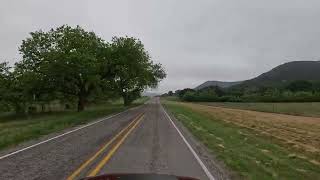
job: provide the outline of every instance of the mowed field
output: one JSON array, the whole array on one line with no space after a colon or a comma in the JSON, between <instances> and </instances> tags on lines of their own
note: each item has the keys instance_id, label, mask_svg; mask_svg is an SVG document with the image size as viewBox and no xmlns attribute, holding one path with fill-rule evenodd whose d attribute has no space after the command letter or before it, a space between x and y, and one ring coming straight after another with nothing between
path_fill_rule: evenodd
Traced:
<instances>
[{"instance_id":1,"label":"mowed field","mask_svg":"<svg viewBox=\"0 0 320 180\"><path fill-rule=\"evenodd\" d=\"M260 112L209 106L199 104L164 101L165 105L174 115L179 120L201 141L231 169L238 173L241 178L248 179L316 179L320 177L320 118L295 116L280 114Z\"/></svg>"},{"instance_id":2,"label":"mowed field","mask_svg":"<svg viewBox=\"0 0 320 180\"><path fill-rule=\"evenodd\" d=\"M292 115L305 116L316 117L320 117L320 104L319 102L297 103L245 103L223 102L202 102L204 103L199 103L201 104L213 106L230 108L241 109L251 110L264 112L268 112L285 114Z\"/></svg>"}]
</instances>

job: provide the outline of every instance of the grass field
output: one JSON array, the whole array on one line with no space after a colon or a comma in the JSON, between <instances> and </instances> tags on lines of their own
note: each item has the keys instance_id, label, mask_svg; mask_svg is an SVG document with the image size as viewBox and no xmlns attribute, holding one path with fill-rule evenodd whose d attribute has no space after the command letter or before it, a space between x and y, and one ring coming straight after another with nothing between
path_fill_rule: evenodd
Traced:
<instances>
[{"instance_id":1,"label":"grass field","mask_svg":"<svg viewBox=\"0 0 320 180\"><path fill-rule=\"evenodd\" d=\"M221 160L231 169L240 175L240 179L257 179L261 180L278 179L285 179L296 180L307 179L313 180L320 178L320 165L317 160L319 153L319 135L320 129L319 125L315 127L310 127L310 124L314 123L312 119L302 126L303 120L295 123L296 119L292 120L282 117L279 119L272 119L272 117L265 117L264 115L269 113L255 114L238 113L239 110L231 110L206 106L195 104L164 101L165 107L179 120L204 144ZM311 128L310 132L315 134L303 134L307 128ZM318 151L313 154L309 155L309 149ZM286 122L290 129L287 129L282 125ZM305 141L300 141L297 135L298 133L301 139L302 135ZM289 145L287 139L282 138L287 136L291 140ZM302 146L299 148L292 148L298 144ZM297 138L300 143L296 142L294 138ZM294 117L294 116L281 115L281 116ZM268 120L272 120L268 125Z\"/></svg>"},{"instance_id":2,"label":"grass field","mask_svg":"<svg viewBox=\"0 0 320 180\"><path fill-rule=\"evenodd\" d=\"M26 116L15 116L3 114L0 118L0 150L8 147L13 146L25 141L41 137L43 135L47 135L47 134L60 131L66 128L86 123L92 120L125 110L127 108L122 105L120 101L119 102L107 104L108 105L98 105L90 107L82 112L69 111L61 112L44 113ZM134 102L133 106L141 104L147 100L147 98L142 98Z\"/></svg>"},{"instance_id":3,"label":"grass field","mask_svg":"<svg viewBox=\"0 0 320 180\"><path fill-rule=\"evenodd\" d=\"M231 108L242 109L258 111L265 112L279 113L292 115L307 116L316 117L320 117L320 104L319 102L309 103L232 103L226 102L224 103L200 103L202 104L214 106Z\"/></svg>"}]
</instances>

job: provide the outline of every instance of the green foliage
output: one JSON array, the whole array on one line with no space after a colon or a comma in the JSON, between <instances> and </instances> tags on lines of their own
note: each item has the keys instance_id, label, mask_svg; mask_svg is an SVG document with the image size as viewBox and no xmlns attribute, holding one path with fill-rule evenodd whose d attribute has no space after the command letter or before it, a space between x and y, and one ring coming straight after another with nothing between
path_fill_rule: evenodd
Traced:
<instances>
[{"instance_id":1,"label":"green foliage","mask_svg":"<svg viewBox=\"0 0 320 180\"><path fill-rule=\"evenodd\" d=\"M180 94L180 98L185 101L206 102L204 101L211 102L220 101L226 98L225 96L224 98L225 93L222 89L216 86L212 86L214 87L208 87L197 91L189 89L185 89L179 92Z\"/></svg>"},{"instance_id":2,"label":"green foliage","mask_svg":"<svg viewBox=\"0 0 320 180\"><path fill-rule=\"evenodd\" d=\"M294 81L289 84L286 89L287 89L293 92L302 91L308 91L312 90L313 86L311 82L306 81L302 80L298 80L300 81Z\"/></svg>"},{"instance_id":3,"label":"green foliage","mask_svg":"<svg viewBox=\"0 0 320 180\"><path fill-rule=\"evenodd\" d=\"M72 96L78 98L78 110L81 111L84 109L88 96L90 96L93 90L96 89L100 81L99 66L99 52L106 46L103 41L92 32L87 32L78 26L74 28L67 26L61 26L56 29L52 29L47 32L38 31L31 34L31 37L24 41L21 46L20 51L23 55L23 60L20 66L23 71L34 73L37 81L44 81L48 83L44 84L41 84L41 87L52 88L56 91L61 92L65 96Z\"/></svg>"},{"instance_id":4,"label":"green foliage","mask_svg":"<svg viewBox=\"0 0 320 180\"><path fill-rule=\"evenodd\" d=\"M9 81L9 73L10 75L9 70L8 63L6 62L2 63L0 63L0 101L3 100L5 93L6 93Z\"/></svg>"},{"instance_id":5,"label":"green foliage","mask_svg":"<svg viewBox=\"0 0 320 180\"><path fill-rule=\"evenodd\" d=\"M252 87L238 88L223 89L214 86L201 89L196 91L197 90L186 89L177 91L180 99L185 101L196 102L320 102L320 92L319 94L320 87L320 82L316 81L299 81L301 80L284 83L283 85L271 86Z\"/></svg>"},{"instance_id":6,"label":"green foliage","mask_svg":"<svg viewBox=\"0 0 320 180\"><path fill-rule=\"evenodd\" d=\"M15 69L12 72L12 68L8 67L7 63L2 63L1 66L0 75L1 73L0 82L1 87L0 90L0 100L3 105L5 108L5 110L12 108L18 113L24 113L28 110L26 108L28 103L29 102L33 101L33 96L30 92L32 88L31 84L34 78L33 74L31 73L21 73Z\"/></svg>"},{"instance_id":7,"label":"green foliage","mask_svg":"<svg viewBox=\"0 0 320 180\"><path fill-rule=\"evenodd\" d=\"M6 102L7 100L7 96L10 80L10 67L8 67L8 63L6 62L2 62L4 63L0 63L0 111L4 111L9 109L8 103Z\"/></svg>"},{"instance_id":8,"label":"green foliage","mask_svg":"<svg viewBox=\"0 0 320 180\"><path fill-rule=\"evenodd\" d=\"M73 27L64 25L46 32L42 30L30 33L30 37L22 41L22 44L19 50L22 55L23 59L12 68L8 67L7 63L0 63L0 100L1 110L11 111L14 110L18 113L29 113L36 110L39 104L44 112L47 104L57 101L63 104L67 107L77 104L78 112L84 110L86 105L90 103L105 101L112 99L116 99L123 96L125 106L130 104L139 97L144 89L156 87L161 80L167 76L161 64L154 64L140 40L130 37L114 37L111 43L106 42L94 33L86 31L79 26Z\"/></svg>"},{"instance_id":9,"label":"green foliage","mask_svg":"<svg viewBox=\"0 0 320 180\"><path fill-rule=\"evenodd\" d=\"M125 105L130 105L132 101L138 98L143 90L149 87L153 88L158 85L159 81L166 77L166 75L163 69L160 64L156 64L152 62L150 57L144 46L140 40L130 37L114 37L110 45L110 49L109 53L106 53L104 58L105 62L103 63L107 68L103 68L106 72L110 72L112 76L112 80L111 80L113 89L117 92L123 97ZM113 67L111 69L106 66ZM108 77L105 79L108 80Z\"/></svg>"},{"instance_id":10,"label":"green foliage","mask_svg":"<svg viewBox=\"0 0 320 180\"><path fill-rule=\"evenodd\" d=\"M182 90L178 90L174 93L181 99L183 99L184 95L188 92L192 92L190 93L197 92L193 89L187 88Z\"/></svg>"}]
</instances>

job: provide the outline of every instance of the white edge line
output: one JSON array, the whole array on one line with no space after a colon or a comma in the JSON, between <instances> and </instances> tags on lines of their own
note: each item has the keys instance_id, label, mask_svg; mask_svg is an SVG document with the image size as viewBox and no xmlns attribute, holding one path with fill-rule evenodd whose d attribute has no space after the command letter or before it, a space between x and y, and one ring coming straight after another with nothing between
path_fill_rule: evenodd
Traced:
<instances>
[{"instance_id":1,"label":"white edge line","mask_svg":"<svg viewBox=\"0 0 320 180\"><path fill-rule=\"evenodd\" d=\"M167 117L170 121L174 127L177 131L180 136L183 140L189 149L196 159L207 176L210 180L215 180L215 179L203 162L197 154L192 147L188 142L181 132L177 127L171 118L163 107L161 104L161 106L162 108Z\"/></svg>"},{"instance_id":2,"label":"white edge line","mask_svg":"<svg viewBox=\"0 0 320 180\"><path fill-rule=\"evenodd\" d=\"M35 147L48 142L59 138L69 134L80 130L93 125L101 122L108 119L112 118L128 111L134 108L130 108L131 109L128 109L119 113L112 115L97 121L87 124L75 129L62 134L56 136L40 142L32 145L10 153L2 156L0 156L0 160L4 159L19 153ZM135 108L137 107L133 107Z\"/></svg>"}]
</instances>

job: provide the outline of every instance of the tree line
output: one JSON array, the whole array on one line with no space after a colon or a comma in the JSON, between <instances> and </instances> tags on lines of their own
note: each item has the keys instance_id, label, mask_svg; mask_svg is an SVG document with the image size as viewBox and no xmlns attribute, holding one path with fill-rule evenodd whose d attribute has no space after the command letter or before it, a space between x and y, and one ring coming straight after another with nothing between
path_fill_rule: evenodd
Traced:
<instances>
[{"instance_id":1,"label":"tree line","mask_svg":"<svg viewBox=\"0 0 320 180\"><path fill-rule=\"evenodd\" d=\"M2 110L9 111L13 110L18 113L30 112L34 105L41 105L42 109L46 103L47 104L53 101L58 101L62 104L76 104L78 111L83 111L88 103L92 101L105 100L112 98L122 97L125 105L127 106L140 96L142 91L147 88L153 88L157 86L160 81L167 76L161 64L154 63L140 40L132 37L113 37L110 42L105 41L93 32L88 32L79 26L73 27L66 25L62 26L48 31L41 30L30 33L30 37L23 40L19 50L22 56L22 60L16 63L11 68L7 62L0 63L0 103Z\"/></svg>"},{"instance_id":2,"label":"tree line","mask_svg":"<svg viewBox=\"0 0 320 180\"><path fill-rule=\"evenodd\" d=\"M238 86L227 88L221 88L217 86L213 86L204 88L200 90L196 90L188 88L180 90L174 92L170 91L162 96L174 96L178 97L181 101L200 102L320 102L320 81L314 81L296 80L298 81L287 82L289 83L276 84L272 86L260 86L258 87L254 86L246 87Z\"/></svg>"}]
</instances>

